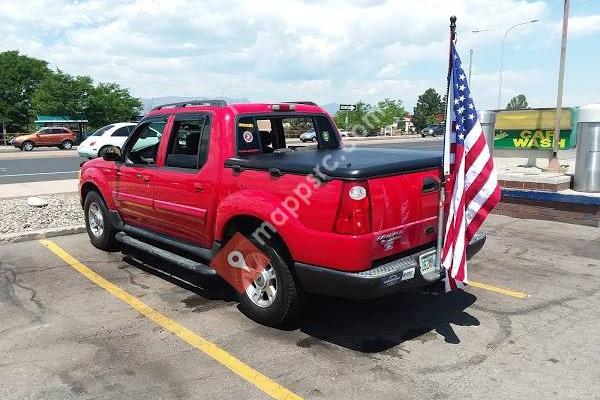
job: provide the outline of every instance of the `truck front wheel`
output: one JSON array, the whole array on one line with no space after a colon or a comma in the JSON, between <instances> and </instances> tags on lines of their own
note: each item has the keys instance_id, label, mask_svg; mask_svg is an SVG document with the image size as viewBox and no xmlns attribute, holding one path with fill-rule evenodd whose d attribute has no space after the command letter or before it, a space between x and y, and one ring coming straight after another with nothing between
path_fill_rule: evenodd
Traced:
<instances>
[{"instance_id":1,"label":"truck front wheel","mask_svg":"<svg viewBox=\"0 0 600 400\"><path fill-rule=\"evenodd\" d=\"M250 318L259 323L269 326L280 326L290 322L301 313L304 301L304 296L299 285L293 275L287 258L279 245L275 243L266 243L262 245L250 239L254 244L262 250L269 260L268 264L248 287L245 292L239 294L240 306L241 311Z\"/></svg>"},{"instance_id":2,"label":"truck front wheel","mask_svg":"<svg viewBox=\"0 0 600 400\"><path fill-rule=\"evenodd\" d=\"M96 248L108 251L113 250L117 247L117 243L115 239L116 231L110 222L108 209L102 198L97 192L92 190L86 196L84 203L84 213L86 228L91 242Z\"/></svg>"}]
</instances>

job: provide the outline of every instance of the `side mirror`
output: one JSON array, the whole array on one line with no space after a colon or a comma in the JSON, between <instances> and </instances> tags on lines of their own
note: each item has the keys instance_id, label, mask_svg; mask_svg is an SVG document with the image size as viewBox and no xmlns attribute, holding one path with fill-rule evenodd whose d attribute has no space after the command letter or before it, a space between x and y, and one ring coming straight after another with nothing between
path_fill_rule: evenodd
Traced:
<instances>
[{"instance_id":1,"label":"side mirror","mask_svg":"<svg viewBox=\"0 0 600 400\"><path fill-rule=\"evenodd\" d=\"M108 147L107 147L103 154L103 159L106 161L111 161L122 162L123 160L123 154L121 148L117 146L110 146Z\"/></svg>"}]
</instances>

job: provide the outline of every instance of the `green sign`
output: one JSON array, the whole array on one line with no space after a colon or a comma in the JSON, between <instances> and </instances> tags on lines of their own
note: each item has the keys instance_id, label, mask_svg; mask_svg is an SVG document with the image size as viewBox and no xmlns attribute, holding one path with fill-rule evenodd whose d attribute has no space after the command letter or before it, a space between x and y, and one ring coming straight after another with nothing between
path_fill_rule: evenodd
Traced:
<instances>
[{"instance_id":1,"label":"green sign","mask_svg":"<svg viewBox=\"0 0 600 400\"><path fill-rule=\"evenodd\" d=\"M554 127L556 119L556 109L525 109L523 110L499 111L496 115L494 146L496 148L510 149L543 150L552 149L553 145ZM576 110L571 108L563 108L559 120L560 135L559 144L559 149L572 149L576 143Z\"/></svg>"},{"instance_id":2,"label":"green sign","mask_svg":"<svg viewBox=\"0 0 600 400\"><path fill-rule=\"evenodd\" d=\"M494 148L527 149L552 149L554 131L551 129L539 129L535 130L521 129L495 129ZM559 146L560 149L569 149L573 147L571 140L571 129L560 129Z\"/></svg>"}]
</instances>

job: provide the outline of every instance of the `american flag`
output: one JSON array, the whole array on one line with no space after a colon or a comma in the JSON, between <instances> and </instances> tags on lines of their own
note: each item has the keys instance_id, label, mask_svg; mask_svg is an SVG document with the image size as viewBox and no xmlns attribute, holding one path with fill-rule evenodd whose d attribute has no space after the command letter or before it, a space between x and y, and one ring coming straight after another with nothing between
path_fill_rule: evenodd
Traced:
<instances>
[{"instance_id":1,"label":"american flag","mask_svg":"<svg viewBox=\"0 0 600 400\"><path fill-rule=\"evenodd\" d=\"M490 212L500 200L500 189L484 133L476 111L458 53L452 42L450 51L451 63L446 121L446 134L444 138L444 173L448 178L451 191L450 203L446 211L447 219L441 260L446 272L446 291L461 287L468 282L466 252L467 245Z\"/></svg>"}]
</instances>

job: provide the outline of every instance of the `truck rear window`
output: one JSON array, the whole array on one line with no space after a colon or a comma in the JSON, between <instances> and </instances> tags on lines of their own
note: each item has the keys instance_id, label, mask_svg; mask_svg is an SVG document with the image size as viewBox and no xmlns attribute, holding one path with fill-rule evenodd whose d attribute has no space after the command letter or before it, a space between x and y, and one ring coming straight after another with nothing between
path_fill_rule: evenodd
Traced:
<instances>
[{"instance_id":1,"label":"truck rear window","mask_svg":"<svg viewBox=\"0 0 600 400\"><path fill-rule=\"evenodd\" d=\"M294 149L301 147L311 147L319 149L325 149L338 148L340 143L337 133L337 129L325 115L314 115L282 116L270 114L262 116L244 116L237 119L237 147L239 155L272 153L277 150L289 148Z\"/></svg>"}]
</instances>

